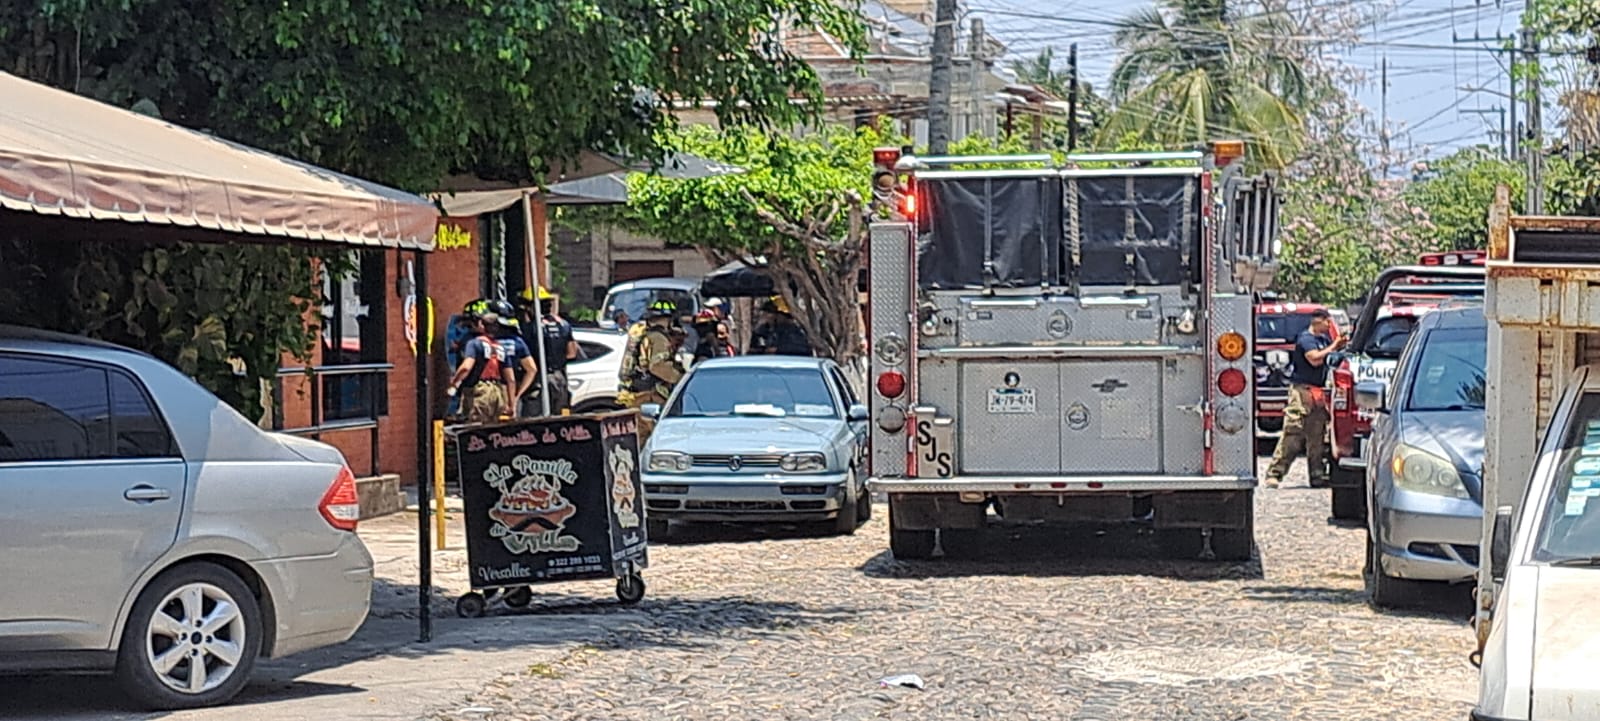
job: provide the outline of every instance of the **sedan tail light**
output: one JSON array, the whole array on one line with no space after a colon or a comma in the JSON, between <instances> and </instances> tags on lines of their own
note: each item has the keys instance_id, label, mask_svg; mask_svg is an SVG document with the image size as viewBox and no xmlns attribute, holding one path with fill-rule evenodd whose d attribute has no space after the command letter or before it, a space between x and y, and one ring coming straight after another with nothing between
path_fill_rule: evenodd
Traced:
<instances>
[{"instance_id":1,"label":"sedan tail light","mask_svg":"<svg viewBox=\"0 0 1600 721\"><path fill-rule=\"evenodd\" d=\"M357 528L360 512L359 500L354 476L348 466L342 466L332 484L324 495L317 508L326 521L335 529L354 532Z\"/></svg>"}]
</instances>

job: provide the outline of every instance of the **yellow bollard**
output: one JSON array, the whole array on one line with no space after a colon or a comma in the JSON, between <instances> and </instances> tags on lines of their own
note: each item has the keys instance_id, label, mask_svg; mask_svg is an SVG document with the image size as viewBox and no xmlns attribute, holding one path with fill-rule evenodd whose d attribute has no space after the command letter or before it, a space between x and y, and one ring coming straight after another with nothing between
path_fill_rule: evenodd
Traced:
<instances>
[{"instance_id":1,"label":"yellow bollard","mask_svg":"<svg viewBox=\"0 0 1600 721\"><path fill-rule=\"evenodd\" d=\"M443 420L434 420L433 425L434 475L433 482L434 509L438 550L444 550L448 547L447 538L447 527L445 513L445 454L444 447L445 439Z\"/></svg>"}]
</instances>

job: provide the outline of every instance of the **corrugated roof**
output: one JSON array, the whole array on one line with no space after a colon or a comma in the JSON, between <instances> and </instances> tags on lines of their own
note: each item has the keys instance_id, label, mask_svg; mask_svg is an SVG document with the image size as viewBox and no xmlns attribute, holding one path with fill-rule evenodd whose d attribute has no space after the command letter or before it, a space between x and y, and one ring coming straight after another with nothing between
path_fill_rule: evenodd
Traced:
<instances>
[{"instance_id":1,"label":"corrugated roof","mask_svg":"<svg viewBox=\"0 0 1600 721\"><path fill-rule=\"evenodd\" d=\"M0 72L0 206L11 210L86 219L172 225L315 242L432 250L438 214L431 201L415 195L244 146Z\"/></svg>"}]
</instances>

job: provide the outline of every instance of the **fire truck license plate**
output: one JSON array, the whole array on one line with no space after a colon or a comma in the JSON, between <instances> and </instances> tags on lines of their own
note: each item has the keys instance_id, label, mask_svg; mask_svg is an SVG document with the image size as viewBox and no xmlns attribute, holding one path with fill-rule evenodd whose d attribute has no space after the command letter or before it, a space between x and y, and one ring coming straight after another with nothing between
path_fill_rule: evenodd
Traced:
<instances>
[{"instance_id":1,"label":"fire truck license plate","mask_svg":"<svg viewBox=\"0 0 1600 721\"><path fill-rule=\"evenodd\" d=\"M990 390L988 400L988 413L1036 413L1036 397L1034 389L1020 389L1003 388Z\"/></svg>"}]
</instances>

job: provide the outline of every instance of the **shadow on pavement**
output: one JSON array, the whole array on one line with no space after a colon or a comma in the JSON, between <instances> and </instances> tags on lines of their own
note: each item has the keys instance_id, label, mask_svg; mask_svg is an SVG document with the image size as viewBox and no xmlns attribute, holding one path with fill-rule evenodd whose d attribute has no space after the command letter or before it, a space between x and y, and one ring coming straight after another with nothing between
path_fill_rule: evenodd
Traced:
<instances>
[{"instance_id":1,"label":"shadow on pavement","mask_svg":"<svg viewBox=\"0 0 1600 721\"><path fill-rule=\"evenodd\" d=\"M806 523L686 523L673 523L670 535L664 539L650 538L650 545L677 546L687 546L732 543L751 543L775 540L799 540L832 537L832 522Z\"/></svg>"},{"instance_id":2,"label":"shadow on pavement","mask_svg":"<svg viewBox=\"0 0 1600 721\"><path fill-rule=\"evenodd\" d=\"M648 595L638 606L622 606L612 598L610 581L557 583L544 591L535 586L532 602L524 609L497 609L484 618L465 619L439 612L446 598L451 605L455 600L435 588L432 642L419 644L416 617L370 617L352 639L342 644L281 659L259 661L251 680L231 707L241 711L221 718L254 718L267 712L248 710L251 705L292 704L320 697L368 694L367 684L377 688L434 679L430 658L458 656L464 661L480 659L485 652L584 645L600 648L630 649L655 647L698 648L731 631L785 631L808 626L851 622L861 609L763 601L749 597L693 598ZM45 675L0 677L0 719L139 721L167 718L170 714L141 712L132 707L109 676ZM402 590L414 605L415 586L398 586L380 579L374 595ZM446 663L480 677L482 669L450 659ZM368 662L382 656L382 668ZM409 669L393 670L412 662Z\"/></svg>"},{"instance_id":3,"label":"shadow on pavement","mask_svg":"<svg viewBox=\"0 0 1600 721\"><path fill-rule=\"evenodd\" d=\"M925 561L899 561L887 550L866 561L858 569L871 578L910 579L1005 575L1022 575L1068 577L1128 575L1191 581L1248 580L1263 578L1258 548L1255 557L1246 562L1182 560L1162 556L1151 529L1135 526L1013 526L994 524L980 532L973 544L956 555Z\"/></svg>"},{"instance_id":4,"label":"shadow on pavement","mask_svg":"<svg viewBox=\"0 0 1600 721\"><path fill-rule=\"evenodd\" d=\"M1294 586L1268 585L1247 587L1241 590L1241 595L1246 599L1256 601L1291 603L1355 604L1366 604L1369 594L1363 589L1308 586L1300 587Z\"/></svg>"}]
</instances>

